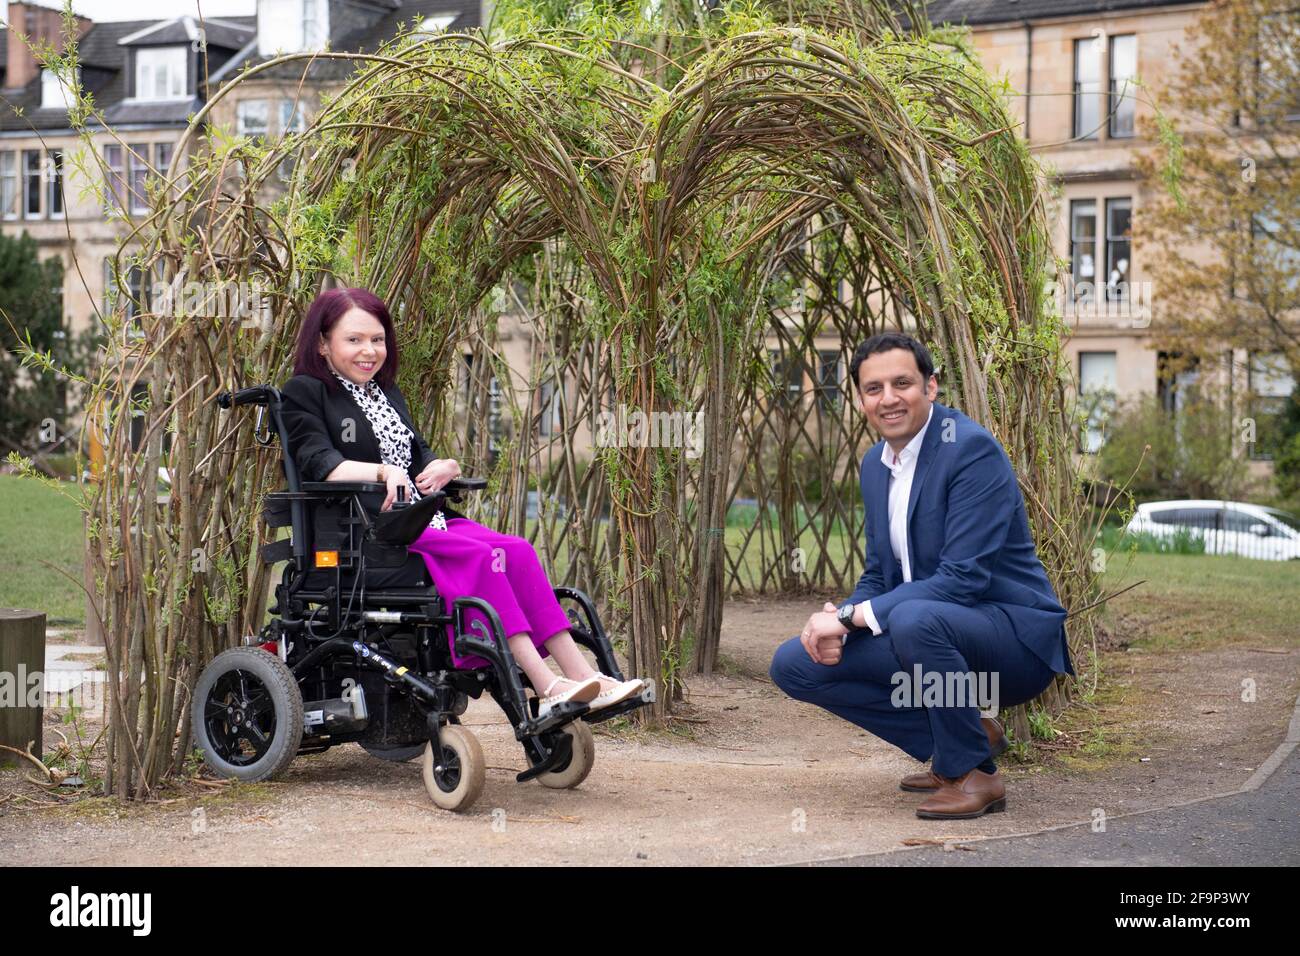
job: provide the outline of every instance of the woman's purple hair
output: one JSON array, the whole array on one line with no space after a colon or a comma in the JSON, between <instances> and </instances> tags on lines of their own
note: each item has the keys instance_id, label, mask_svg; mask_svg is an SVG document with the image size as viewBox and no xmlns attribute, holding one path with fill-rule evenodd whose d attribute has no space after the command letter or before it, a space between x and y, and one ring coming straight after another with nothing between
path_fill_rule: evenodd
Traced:
<instances>
[{"instance_id":1,"label":"woman's purple hair","mask_svg":"<svg viewBox=\"0 0 1300 956\"><path fill-rule=\"evenodd\" d=\"M342 316L354 307L369 313L382 324L385 335L386 359L373 378L384 388L391 388L396 382L398 363L398 346L390 313L384 302L368 290L361 288L343 288L324 291L311 304L299 333L293 374L310 375L322 381L332 390L341 387L319 349L322 336L327 335Z\"/></svg>"}]
</instances>

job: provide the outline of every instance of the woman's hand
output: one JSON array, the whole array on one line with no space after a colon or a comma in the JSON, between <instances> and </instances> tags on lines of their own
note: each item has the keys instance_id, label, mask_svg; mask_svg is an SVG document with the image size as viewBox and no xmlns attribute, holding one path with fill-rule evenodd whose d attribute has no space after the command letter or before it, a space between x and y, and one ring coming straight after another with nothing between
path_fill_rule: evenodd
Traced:
<instances>
[{"instance_id":1,"label":"woman's hand","mask_svg":"<svg viewBox=\"0 0 1300 956\"><path fill-rule=\"evenodd\" d=\"M410 487L410 480L406 472L399 468L389 465L386 469L387 494L380 511L388 511L396 500L398 489L405 489L405 500L409 503L412 497Z\"/></svg>"},{"instance_id":2,"label":"woman's hand","mask_svg":"<svg viewBox=\"0 0 1300 956\"><path fill-rule=\"evenodd\" d=\"M460 465L453 459L434 459L417 476L415 480L416 487L422 495L429 495L439 490L453 479L461 475Z\"/></svg>"}]
</instances>

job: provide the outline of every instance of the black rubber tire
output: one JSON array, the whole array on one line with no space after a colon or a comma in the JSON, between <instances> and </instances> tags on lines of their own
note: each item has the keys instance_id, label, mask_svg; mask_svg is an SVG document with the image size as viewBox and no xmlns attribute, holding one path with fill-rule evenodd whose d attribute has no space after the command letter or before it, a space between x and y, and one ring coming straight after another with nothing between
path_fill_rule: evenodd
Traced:
<instances>
[{"instance_id":1,"label":"black rubber tire","mask_svg":"<svg viewBox=\"0 0 1300 956\"><path fill-rule=\"evenodd\" d=\"M593 735L589 725L585 721L576 720L564 725L561 729L572 738L572 754L565 767L541 775L536 778L543 786L554 789L571 789L580 785L588 776L594 764L595 756L595 744Z\"/></svg>"},{"instance_id":2,"label":"black rubber tire","mask_svg":"<svg viewBox=\"0 0 1300 956\"><path fill-rule=\"evenodd\" d=\"M442 809L457 812L467 810L481 794L485 782L486 766L480 743L475 735L464 726L448 724L442 727L439 732L441 745L454 753L458 766L455 784L449 790L440 784L433 761L433 743L426 744L423 763L423 777L427 792L434 803Z\"/></svg>"},{"instance_id":3,"label":"black rubber tire","mask_svg":"<svg viewBox=\"0 0 1300 956\"><path fill-rule=\"evenodd\" d=\"M203 670L195 686L191 708L191 722L194 744L203 751L205 761L218 776L249 782L268 780L282 773L298 752L303 733L303 704L300 691L292 673L278 657L256 647L240 647L227 650L216 656ZM231 723L215 711L225 701L227 708L244 693L237 688L240 673L249 692L245 698L258 706L252 718L245 714L244 729L231 733ZM221 739L214 738L214 731L222 734Z\"/></svg>"},{"instance_id":4,"label":"black rubber tire","mask_svg":"<svg viewBox=\"0 0 1300 956\"><path fill-rule=\"evenodd\" d=\"M376 758L388 762L407 762L422 755L426 747L426 742L407 746L400 746L388 748L377 748L369 746L363 743L362 747L367 753Z\"/></svg>"}]
</instances>

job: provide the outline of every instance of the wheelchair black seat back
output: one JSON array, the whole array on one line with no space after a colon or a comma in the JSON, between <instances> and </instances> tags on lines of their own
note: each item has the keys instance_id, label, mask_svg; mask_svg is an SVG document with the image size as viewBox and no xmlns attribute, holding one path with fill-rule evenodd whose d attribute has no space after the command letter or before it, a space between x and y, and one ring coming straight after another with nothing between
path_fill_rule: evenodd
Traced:
<instances>
[{"instance_id":1,"label":"wheelchair black seat back","mask_svg":"<svg viewBox=\"0 0 1300 956\"><path fill-rule=\"evenodd\" d=\"M194 688L191 717L195 743L214 772L250 782L281 774L296 755L354 741L381 760L404 761L423 755L423 780L434 803L447 810L466 810L484 786L485 764L478 740L457 718L486 690L507 717L529 763L516 779L536 779L547 787L572 788L586 779L594 760L594 740L588 724L625 714L654 700L653 683L639 695L592 714L587 704L566 701L539 717L536 696L512 655L498 616L489 603L470 595L446 602L430 582L421 556L407 549L446 502L487 487L484 478L457 478L439 493L380 512L387 487L371 482L301 482L289 444L278 389L265 384L217 396L222 408L257 405L256 441L264 446L279 440L287 488L266 496L263 516L268 528L290 528L289 537L262 546L261 558L269 563L286 562L262 634L216 656L203 670ZM579 589L561 586L554 591L569 612L572 638L592 652L602 673L623 679L593 602ZM470 669L455 666L452 646L457 659L481 657L488 665ZM467 626L467 610L480 612Z\"/></svg>"}]
</instances>

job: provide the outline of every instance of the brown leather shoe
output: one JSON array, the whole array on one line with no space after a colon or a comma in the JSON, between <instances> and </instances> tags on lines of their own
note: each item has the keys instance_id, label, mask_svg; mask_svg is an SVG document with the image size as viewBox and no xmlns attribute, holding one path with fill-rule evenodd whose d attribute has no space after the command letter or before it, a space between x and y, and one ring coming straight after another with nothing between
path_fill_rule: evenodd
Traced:
<instances>
[{"instance_id":1,"label":"brown leather shoe","mask_svg":"<svg viewBox=\"0 0 1300 956\"><path fill-rule=\"evenodd\" d=\"M931 793L937 791L941 784L940 780L930 769L926 771L905 776L900 782L899 787L901 791Z\"/></svg>"},{"instance_id":2,"label":"brown leather shoe","mask_svg":"<svg viewBox=\"0 0 1300 956\"><path fill-rule=\"evenodd\" d=\"M940 778L940 787L934 794L917 808L916 815L923 819L967 819L981 816L987 813L1002 812L1006 809L1005 788L999 773L987 774L976 767L958 779Z\"/></svg>"},{"instance_id":3,"label":"brown leather shoe","mask_svg":"<svg viewBox=\"0 0 1300 956\"><path fill-rule=\"evenodd\" d=\"M940 778L928 770L922 772L905 776L900 782L900 790L908 792L919 792L932 793L940 788ZM997 757L1008 749L1009 743L999 722L992 718L981 718L981 722L989 741L992 757Z\"/></svg>"},{"instance_id":4,"label":"brown leather shoe","mask_svg":"<svg viewBox=\"0 0 1300 956\"><path fill-rule=\"evenodd\" d=\"M989 742L991 750L991 757L996 758L1006 751L1009 745L1002 726L996 719L981 717L981 722Z\"/></svg>"}]
</instances>

